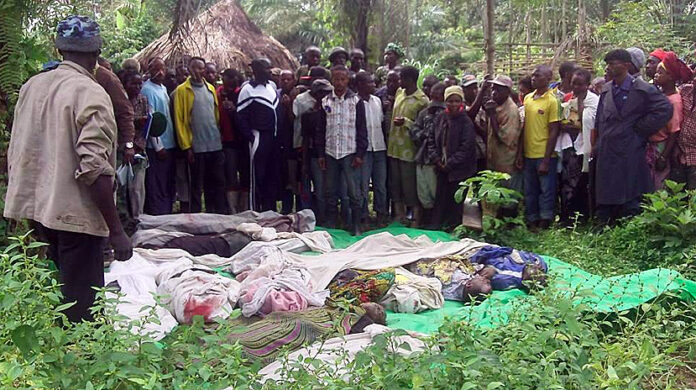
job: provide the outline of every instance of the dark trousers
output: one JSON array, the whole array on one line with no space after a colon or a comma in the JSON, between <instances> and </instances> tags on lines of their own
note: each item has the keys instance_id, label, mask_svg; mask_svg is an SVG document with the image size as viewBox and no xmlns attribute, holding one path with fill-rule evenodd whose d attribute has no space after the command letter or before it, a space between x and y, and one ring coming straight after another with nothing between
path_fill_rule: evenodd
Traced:
<instances>
[{"instance_id":1,"label":"dark trousers","mask_svg":"<svg viewBox=\"0 0 696 390\"><path fill-rule=\"evenodd\" d=\"M438 172L437 181L436 197L431 220L431 228L438 229L445 225L456 225L461 223L463 206L456 203L454 195L459 186L459 180L450 182L447 173Z\"/></svg>"},{"instance_id":2,"label":"dark trousers","mask_svg":"<svg viewBox=\"0 0 696 390\"><path fill-rule=\"evenodd\" d=\"M574 219L576 213L582 214L582 219L589 218L589 201L588 197L589 175L582 172L583 159L583 155L577 155L574 149L570 148L563 151L562 162L562 170L559 176L560 182L559 188L561 209L560 216L561 221L567 223Z\"/></svg>"},{"instance_id":3,"label":"dark trousers","mask_svg":"<svg viewBox=\"0 0 696 390\"><path fill-rule=\"evenodd\" d=\"M33 221L32 226L39 240L48 244L48 257L53 260L58 270L61 284L61 291L64 303L75 302L75 304L63 312L71 322L78 322L82 320L92 321L93 317L89 310L95 300L96 292L92 287L104 287L104 254L103 249L106 243L106 238L85 234L54 230L45 227L39 223Z\"/></svg>"},{"instance_id":4,"label":"dark trousers","mask_svg":"<svg viewBox=\"0 0 696 390\"><path fill-rule=\"evenodd\" d=\"M340 186L341 180L345 180L347 185L347 189L352 216L359 219L362 205L362 191L360 186L361 178L361 169L352 167L354 155L350 155L341 159L336 159L327 155L326 158L326 165L327 169L326 174L326 215L329 226L335 226L338 213L338 202L340 195ZM351 223L351 221L342 221L346 224ZM342 204L342 208L349 205Z\"/></svg>"},{"instance_id":5,"label":"dark trousers","mask_svg":"<svg viewBox=\"0 0 696 390\"><path fill-rule=\"evenodd\" d=\"M225 155L225 169L226 187L228 191L249 191L250 183L250 161L248 145L246 143L242 144L238 144L233 142L223 143L223 151Z\"/></svg>"},{"instance_id":6,"label":"dark trousers","mask_svg":"<svg viewBox=\"0 0 696 390\"><path fill-rule=\"evenodd\" d=\"M637 197L621 205L597 205L595 215L598 221L603 224L614 224L618 219L635 216L641 213L640 203L641 197Z\"/></svg>"},{"instance_id":7,"label":"dark trousers","mask_svg":"<svg viewBox=\"0 0 696 390\"><path fill-rule=\"evenodd\" d=\"M223 151L219 151L200 153L195 153L195 161L191 169L191 213L197 213L202 211L202 203L201 198L204 194L205 200L206 212L217 214L226 214L228 210L225 194L225 157Z\"/></svg>"},{"instance_id":8,"label":"dark trousers","mask_svg":"<svg viewBox=\"0 0 696 390\"><path fill-rule=\"evenodd\" d=\"M266 132L258 133L259 141L258 146L253 155L253 165L252 169L253 173L253 203L255 211L264 211L271 210L276 211L276 202L279 198L280 176L281 163L280 152L272 133Z\"/></svg>"},{"instance_id":9,"label":"dark trousers","mask_svg":"<svg viewBox=\"0 0 696 390\"><path fill-rule=\"evenodd\" d=\"M144 210L145 213L151 215L163 215L172 213L172 209L176 194L176 163L174 150L165 150L167 157L165 160L160 160L157 152L153 149L146 149L149 165L149 167L146 172L145 184L146 190L146 196Z\"/></svg>"}]
</instances>

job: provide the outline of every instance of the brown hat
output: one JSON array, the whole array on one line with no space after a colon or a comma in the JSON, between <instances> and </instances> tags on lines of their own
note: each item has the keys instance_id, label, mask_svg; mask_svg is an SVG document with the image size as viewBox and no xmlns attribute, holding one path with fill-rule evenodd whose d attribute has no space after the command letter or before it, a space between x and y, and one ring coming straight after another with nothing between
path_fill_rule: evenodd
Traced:
<instances>
[{"instance_id":1,"label":"brown hat","mask_svg":"<svg viewBox=\"0 0 696 390\"><path fill-rule=\"evenodd\" d=\"M495 79L490 82L494 84L506 87L512 90L513 84L513 82L511 78L507 76L502 75L498 75Z\"/></svg>"}]
</instances>

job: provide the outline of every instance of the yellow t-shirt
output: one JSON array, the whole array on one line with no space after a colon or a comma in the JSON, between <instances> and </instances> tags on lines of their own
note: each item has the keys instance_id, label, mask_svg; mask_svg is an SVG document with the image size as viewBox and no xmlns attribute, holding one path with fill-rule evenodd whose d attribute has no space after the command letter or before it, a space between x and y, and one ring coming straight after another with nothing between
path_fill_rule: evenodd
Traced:
<instances>
[{"instance_id":1,"label":"yellow t-shirt","mask_svg":"<svg viewBox=\"0 0 696 390\"><path fill-rule=\"evenodd\" d=\"M545 154L547 142L549 137L549 123L561 121L561 112L560 103L552 91L549 90L541 96L535 99L534 96L535 92L526 95L524 99L525 118L524 127L524 156L527 158L543 158Z\"/></svg>"}]
</instances>

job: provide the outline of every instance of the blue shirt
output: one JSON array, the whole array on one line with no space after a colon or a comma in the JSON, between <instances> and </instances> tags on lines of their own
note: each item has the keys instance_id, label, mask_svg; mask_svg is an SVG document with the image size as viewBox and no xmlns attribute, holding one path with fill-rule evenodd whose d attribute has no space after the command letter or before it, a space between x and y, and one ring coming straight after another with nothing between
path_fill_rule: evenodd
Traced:
<instances>
[{"instance_id":1,"label":"blue shirt","mask_svg":"<svg viewBox=\"0 0 696 390\"><path fill-rule=\"evenodd\" d=\"M476 263L495 268L496 273L491 280L491 285L494 290L506 290L516 288L521 289L525 288L522 277L525 269L530 264L539 266L544 273L548 272L548 267L544 260L539 256L529 252L519 251L506 247L485 246L470 259L471 263Z\"/></svg>"},{"instance_id":2,"label":"blue shirt","mask_svg":"<svg viewBox=\"0 0 696 390\"><path fill-rule=\"evenodd\" d=\"M612 96L616 106L617 111L621 112L624 105L628 98L628 96L632 83L634 79L631 75L627 75L621 85L617 85L615 81L612 81Z\"/></svg>"},{"instance_id":3,"label":"blue shirt","mask_svg":"<svg viewBox=\"0 0 696 390\"><path fill-rule=\"evenodd\" d=\"M159 144L165 149L174 149L176 146L176 142L172 120L170 112L170 99L165 86L157 84L148 79L142 86L141 93L147 97L149 105L154 112L160 112L166 117L167 125L165 132L159 137ZM147 146L149 148L159 149L153 141L153 137L151 137Z\"/></svg>"}]
</instances>

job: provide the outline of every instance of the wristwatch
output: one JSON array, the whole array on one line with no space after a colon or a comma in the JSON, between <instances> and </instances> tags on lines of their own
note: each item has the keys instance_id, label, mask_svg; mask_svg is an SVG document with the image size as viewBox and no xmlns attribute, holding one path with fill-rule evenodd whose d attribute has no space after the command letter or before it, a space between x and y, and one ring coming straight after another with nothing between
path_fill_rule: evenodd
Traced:
<instances>
[{"instance_id":1,"label":"wristwatch","mask_svg":"<svg viewBox=\"0 0 696 390\"><path fill-rule=\"evenodd\" d=\"M133 149L134 147L134 143L132 142L126 142L125 147L127 149Z\"/></svg>"}]
</instances>

